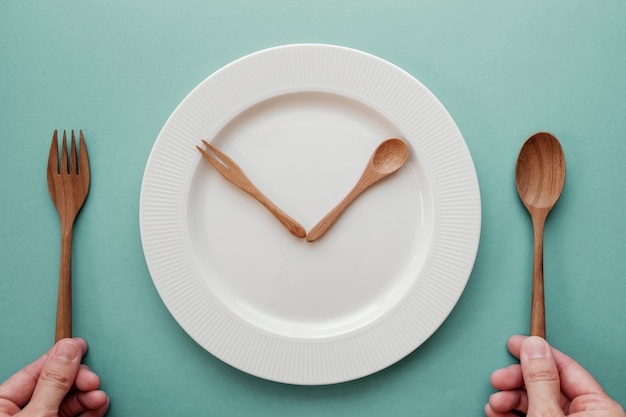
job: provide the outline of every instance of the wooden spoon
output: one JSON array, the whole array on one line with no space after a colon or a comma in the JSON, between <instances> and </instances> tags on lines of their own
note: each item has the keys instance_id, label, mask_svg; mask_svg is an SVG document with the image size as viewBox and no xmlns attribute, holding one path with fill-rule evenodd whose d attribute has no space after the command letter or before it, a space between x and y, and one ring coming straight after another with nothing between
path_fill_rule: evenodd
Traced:
<instances>
[{"instance_id":1,"label":"wooden spoon","mask_svg":"<svg viewBox=\"0 0 626 417\"><path fill-rule=\"evenodd\" d=\"M539 132L530 137L523 146L518 157L516 169L516 186L520 198L527 209L532 219L534 234L533 275L532 288L532 300L530 334L546 338L544 293L543 260L543 243L544 227L547 216L556 203L560 196L564 185L566 169L564 155L559 141L551 134L544 132Z\"/></svg>"},{"instance_id":2,"label":"wooden spoon","mask_svg":"<svg viewBox=\"0 0 626 417\"><path fill-rule=\"evenodd\" d=\"M409 153L409 149L407 145L403 140L396 138L392 138L384 141L376 148L358 182L347 196L332 210L310 230L306 237L307 242L314 242L323 236L326 232L345 210L361 193L374 184L395 172L404 165L408 158Z\"/></svg>"}]
</instances>

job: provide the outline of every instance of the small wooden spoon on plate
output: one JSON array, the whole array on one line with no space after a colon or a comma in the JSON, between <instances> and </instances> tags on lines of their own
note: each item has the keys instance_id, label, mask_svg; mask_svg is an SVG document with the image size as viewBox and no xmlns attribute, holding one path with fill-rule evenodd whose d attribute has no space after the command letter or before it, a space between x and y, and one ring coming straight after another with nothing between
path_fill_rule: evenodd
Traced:
<instances>
[{"instance_id":1,"label":"small wooden spoon on plate","mask_svg":"<svg viewBox=\"0 0 626 417\"><path fill-rule=\"evenodd\" d=\"M529 213L533 222L534 238L533 272L532 291L531 325L530 334L546 338L544 292L543 257L543 248L544 226L547 217L561 195L564 185L566 169L564 155L559 141L550 133L540 132L530 137L523 146L519 154L516 167L516 185L519 196Z\"/></svg>"},{"instance_id":2,"label":"small wooden spoon on plate","mask_svg":"<svg viewBox=\"0 0 626 417\"><path fill-rule=\"evenodd\" d=\"M358 182L346 197L332 210L310 230L306 237L306 241L313 242L321 238L332 225L352 202L363 192L368 188L384 178L392 174L402 167L408 159L409 151L408 145L402 140L397 138L392 138L384 141L376 148Z\"/></svg>"}]
</instances>

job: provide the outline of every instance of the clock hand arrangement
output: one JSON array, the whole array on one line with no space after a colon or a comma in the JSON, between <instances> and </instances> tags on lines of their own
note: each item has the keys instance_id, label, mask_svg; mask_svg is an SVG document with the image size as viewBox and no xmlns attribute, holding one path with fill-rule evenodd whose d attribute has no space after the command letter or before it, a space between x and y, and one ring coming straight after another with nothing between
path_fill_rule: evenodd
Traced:
<instances>
[{"instance_id":1,"label":"clock hand arrangement","mask_svg":"<svg viewBox=\"0 0 626 417\"><path fill-rule=\"evenodd\" d=\"M344 199L311 229L309 233L296 221L279 208L256 187L251 182L240 167L231 158L203 139L202 142L210 152L197 145L198 150L225 179L244 191L261 203L295 236L299 238L305 238L309 242L313 242L322 237L351 203L364 191L379 181L395 172L404 165L408 158L409 152L408 146L402 139L392 138L384 141L376 148L357 183Z\"/></svg>"}]
</instances>

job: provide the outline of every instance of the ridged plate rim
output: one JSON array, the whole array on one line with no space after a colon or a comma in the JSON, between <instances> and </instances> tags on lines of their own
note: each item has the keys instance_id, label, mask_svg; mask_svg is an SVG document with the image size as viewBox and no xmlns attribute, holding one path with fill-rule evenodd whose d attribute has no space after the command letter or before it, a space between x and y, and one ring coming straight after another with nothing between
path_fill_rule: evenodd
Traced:
<instances>
[{"instance_id":1,"label":"ridged plate rim","mask_svg":"<svg viewBox=\"0 0 626 417\"><path fill-rule=\"evenodd\" d=\"M454 308L469 279L478 249L481 221L480 193L475 169L467 146L455 122L437 98L420 82L402 69L376 56L346 47L318 44L297 44L270 48L240 58L214 73L197 86L176 108L157 137L145 169L140 198L140 229L145 258L156 289L171 314L191 337L213 355L243 371L268 380L292 384L315 385L344 382L372 374L400 360L417 348L435 332ZM332 92L373 105L399 125L425 165L430 178L436 214L435 238L421 279L391 311L364 328L354 332L322 339L305 339L273 334L250 325L220 303L199 280L185 234L185 193L191 169L197 162L198 124L203 134L218 131L240 111L266 98L303 90Z\"/></svg>"}]
</instances>

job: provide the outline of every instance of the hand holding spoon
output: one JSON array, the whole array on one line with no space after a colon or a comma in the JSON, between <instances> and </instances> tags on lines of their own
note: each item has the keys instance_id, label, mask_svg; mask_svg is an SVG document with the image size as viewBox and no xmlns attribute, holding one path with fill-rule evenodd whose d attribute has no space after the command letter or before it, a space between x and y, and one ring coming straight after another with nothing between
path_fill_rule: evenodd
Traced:
<instances>
[{"instance_id":1,"label":"hand holding spoon","mask_svg":"<svg viewBox=\"0 0 626 417\"><path fill-rule=\"evenodd\" d=\"M519 196L529 213L533 222L534 238L533 272L532 291L531 325L530 334L546 338L543 268L543 240L545 220L559 198L564 185L566 169L564 155L560 144L554 136L545 132L539 132L530 137L523 146L519 154L516 167L516 185Z\"/></svg>"},{"instance_id":2,"label":"hand holding spoon","mask_svg":"<svg viewBox=\"0 0 626 417\"><path fill-rule=\"evenodd\" d=\"M204 145L213 153L211 154L197 145L197 147L204 158L208 160L213 167L228 181L253 197L265 207L295 236L303 239L306 235L306 230L296 221L279 208L255 186L247 177L241 168L230 158L225 154L209 143L203 140Z\"/></svg>"},{"instance_id":3,"label":"hand holding spoon","mask_svg":"<svg viewBox=\"0 0 626 417\"><path fill-rule=\"evenodd\" d=\"M313 242L322 237L326 232L345 210L361 193L374 184L395 172L404 165L408 158L409 153L409 149L407 145L402 139L392 138L384 141L376 148L359 180L350 193L332 210L310 230L306 237L307 242Z\"/></svg>"}]
</instances>

